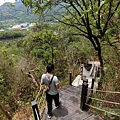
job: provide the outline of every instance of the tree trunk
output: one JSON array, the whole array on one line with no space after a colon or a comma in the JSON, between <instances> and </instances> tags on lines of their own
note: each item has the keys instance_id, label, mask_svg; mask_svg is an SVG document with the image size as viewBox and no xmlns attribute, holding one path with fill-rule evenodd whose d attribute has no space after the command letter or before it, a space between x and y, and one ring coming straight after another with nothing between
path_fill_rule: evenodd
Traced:
<instances>
[{"instance_id":1,"label":"tree trunk","mask_svg":"<svg viewBox=\"0 0 120 120\"><path fill-rule=\"evenodd\" d=\"M105 74L104 74L104 64L103 65L102 50L101 50L101 45L100 45L99 39L96 36L92 35L93 36L94 40L92 38L89 38L89 39L94 47L94 49L98 52L99 63L100 62L100 81L98 81L98 89L102 89L102 85L104 80L104 76ZM95 41L94 40L95 40Z\"/></svg>"},{"instance_id":2,"label":"tree trunk","mask_svg":"<svg viewBox=\"0 0 120 120\"><path fill-rule=\"evenodd\" d=\"M105 76L104 71L104 66L101 52L101 47L99 47L98 50L98 56L100 63L100 81L98 83L98 89L101 89L102 87L102 86L104 79L104 74Z\"/></svg>"}]
</instances>

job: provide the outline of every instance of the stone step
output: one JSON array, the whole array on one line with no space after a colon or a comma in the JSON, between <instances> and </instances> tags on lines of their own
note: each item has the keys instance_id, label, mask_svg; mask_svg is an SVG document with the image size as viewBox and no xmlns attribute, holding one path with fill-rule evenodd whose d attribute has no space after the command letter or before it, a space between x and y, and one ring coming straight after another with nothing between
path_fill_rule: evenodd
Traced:
<instances>
[{"instance_id":1,"label":"stone step","mask_svg":"<svg viewBox=\"0 0 120 120\"><path fill-rule=\"evenodd\" d=\"M75 120L75 118L79 116L79 113L73 113L71 114L70 114L64 117L61 117L61 120Z\"/></svg>"},{"instance_id":2,"label":"stone step","mask_svg":"<svg viewBox=\"0 0 120 120\"><path fill-rule=\"evenodd\" d=\"M60 91L60 100L62 103L62 104L61 108L57 109L56 109L53 101L53 118L52 116L51 120L101 120L103 119L99 119L98 116L93 115L93 114L88 111L83 111L80 109L81 91L81 86L76 87L72 86L65 86L61 88ZM44 112L42 120L48 120L47 115L47 106Z\"/></svg>"},{"instance_id":3,"label":"stone step","mask_svg":"<svg viewBox=\"0 0 120 120\"><path fill-rule=\"evenodd\" d=\"M98 116L96 116L91 113L83 112L82 110L82 112L78 110L76 111L72 112L74 113L69 114L64 117L59 118L56 120L104 120L97 115Z\"/></svg>"},{"instance_id":4,"label":"stone step","mask_svg":"<svg viewBox=\"0 0 120 120\"><path fill-rule=\"evenodd\" d=\"M72 113L64 117L61 117L61 120L82 120L86 119L91 116L93 115L86 112L83 112L78 110L76 111L75 111Z\"/></svg>"}]
</instances>

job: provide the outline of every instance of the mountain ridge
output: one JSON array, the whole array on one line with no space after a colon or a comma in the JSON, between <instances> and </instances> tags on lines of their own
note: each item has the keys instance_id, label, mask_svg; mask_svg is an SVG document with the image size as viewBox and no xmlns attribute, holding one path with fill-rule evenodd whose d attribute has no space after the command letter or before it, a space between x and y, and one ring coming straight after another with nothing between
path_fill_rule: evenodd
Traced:
<instances>
[{"instance_id":1,"label":"mountain ridge","mask_svg":"<svg viewBox=\"0 0 120 120\"><path fill-rule=\"evenodd\" d=\"M13 3L10 2L7 2L0 6L0 22L11 21L16 21L17 23L26 22L31 22L37 19L38 16L31 13L29 15L29 12L28 12L26 7L25 7L21 1L17 1ZM12 5L13 4L13 7Z\"/></svg>"},{"instance_id":2,"label":"mountain ridge","mask_svg":"<svg viewBox=\"0 0 120 120\"><path fill-rule=\"evenodd\" d=\"M21 1L21 0L18 1L14 2L13 4L9 2L4 3L1 7L0 5L0 23L3 22L8 21L6 22L10 21L8 22L13 21L11 22L12 24L15 23L13 24L18 23L35 22L35 20L39 20L38 19L42 21L51 22L55 20L56 19L52 17L53 15L59 19L61 19L59 15L60 14L66 13L65 12L64 8L60 8L62 7L58 5L53 8L45 13L45 16L43 18L41 17L37 14L38 15L33 14L31 9L28 10L28 8L24 6L22 2Z\"/></svg>"}]
</instances>

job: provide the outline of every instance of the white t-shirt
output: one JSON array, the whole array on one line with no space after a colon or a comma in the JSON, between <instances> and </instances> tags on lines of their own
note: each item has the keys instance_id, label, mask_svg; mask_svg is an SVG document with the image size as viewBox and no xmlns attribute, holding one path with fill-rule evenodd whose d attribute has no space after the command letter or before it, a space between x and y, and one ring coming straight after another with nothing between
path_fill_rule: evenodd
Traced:
<instances>
[{"instance_id":1,"label":"white t-shirt","mask_svg":"<svg viewBox=\"0 0 120 120\"><path fill-rule=\"evenodd\" d=\"M56 89L56 85L60 84L59 83L58 78L55 76L54 76L52 81L50 85L50 90L49 88L48 94L52 95L56 95L58 92L57 87ZM49 81L50 82L53 75L49 76L48 76L45 74L43 74L41 78L41 83L47 85L49 85Z\"/></svg>"}]
</instances>

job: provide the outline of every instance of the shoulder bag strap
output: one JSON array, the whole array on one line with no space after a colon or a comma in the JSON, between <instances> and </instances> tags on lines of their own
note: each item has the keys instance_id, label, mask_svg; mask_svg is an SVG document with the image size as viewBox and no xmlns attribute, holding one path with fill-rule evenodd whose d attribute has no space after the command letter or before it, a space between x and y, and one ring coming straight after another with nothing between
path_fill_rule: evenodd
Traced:
<instances>
[{"instance_id":1,"label":"shoulder bag strap","mask_svg":"<svg viewBox=\"0 0 120 120\"><path fill-rule=\"evenodd\" d=\"M53 75L50 82L49 83L49 87L52 82L54 75Z\"/></svg>"}]
</instances>

